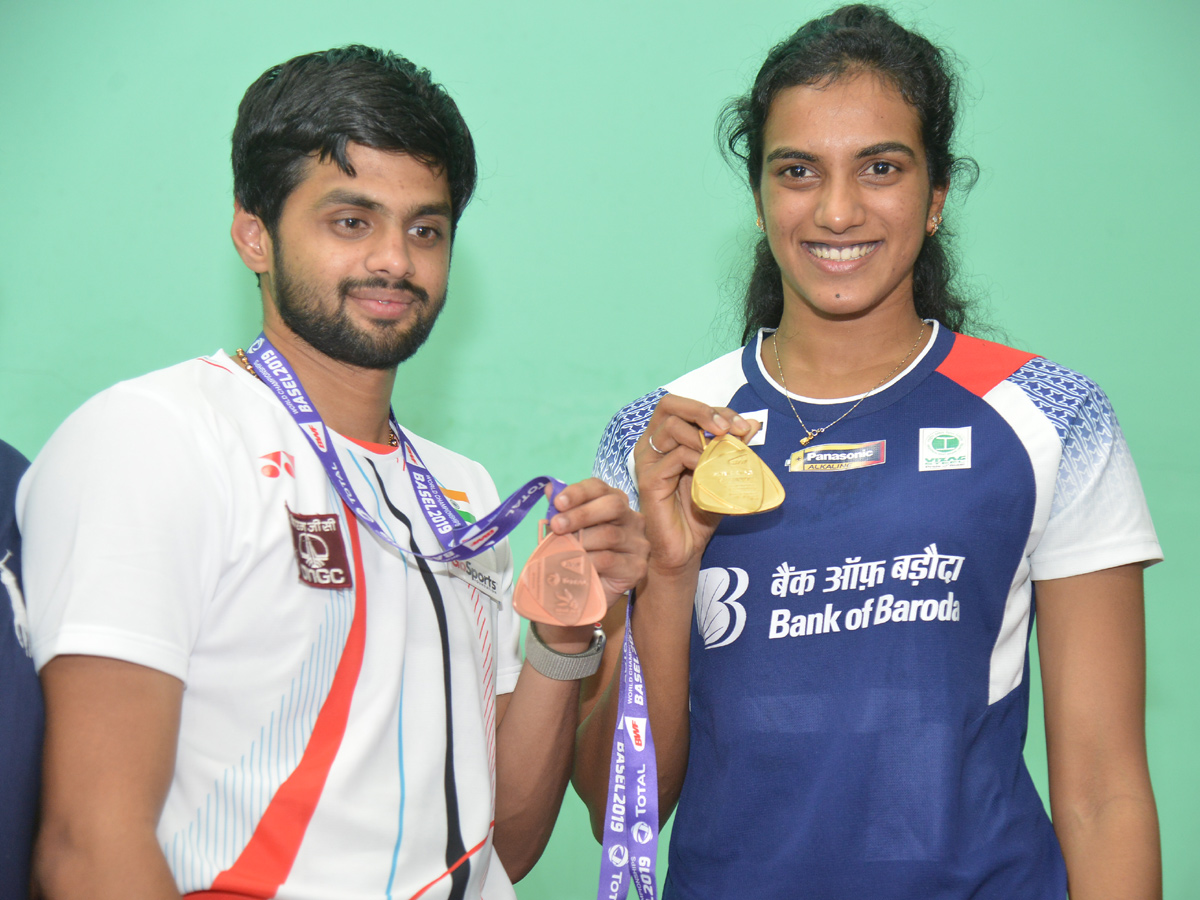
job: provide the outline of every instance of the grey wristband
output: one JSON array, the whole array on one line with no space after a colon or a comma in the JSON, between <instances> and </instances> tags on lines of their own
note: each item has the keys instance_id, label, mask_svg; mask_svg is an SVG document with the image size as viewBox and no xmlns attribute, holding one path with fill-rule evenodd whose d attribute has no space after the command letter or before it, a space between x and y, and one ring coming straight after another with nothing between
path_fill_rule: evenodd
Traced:
<instances>
[{"instance_id":1,"label":"grey wristband","mask_svg":"<svg viewBox=\"0 0 1200 900\"><path fill-rule=\"evenodd\" d=\"M525 648L525 658L536 671L545 676L557 680L578 680L594 674L599 668L606 641L605 635L602 629L597 627L593 635L592 642L586 650L577 654L564 654L550 648L543 642L537 632L536 623L530 622L527 634Z\"/></svg>"}]
</instances>

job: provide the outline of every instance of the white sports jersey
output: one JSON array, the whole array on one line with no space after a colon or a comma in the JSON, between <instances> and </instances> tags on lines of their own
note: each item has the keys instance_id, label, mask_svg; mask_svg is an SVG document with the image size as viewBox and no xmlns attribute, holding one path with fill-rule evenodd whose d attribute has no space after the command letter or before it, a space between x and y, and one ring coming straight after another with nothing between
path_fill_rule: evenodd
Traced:
<instances>
[{"instance_id":1,"label":"white sports jersey","mask_svg":"<svg viewBox=\"0 0 1200 900\"><path fill-rule=\"evenodd\" d=\"M125 660L165 672L185 682L176 769L157 832L180 892L282 898L512 898L516 894L491 849L495 779L495 697L513 690L520 668L517 618L511 610L512 564L507 541L470 561L472 573L397 553L350 517L305 438L269 390L221 352L114 386L86 403L52 437L24 480L18 499L34 659L39 668L59 654L89 654ZM400 544L429 553L441 550L417 504L401 454L389 448L371 449L332 435L358 497ZM465 520L492 510L499 498L482 466L409 433L425 462Z\"/></svg>"}]
</instances>

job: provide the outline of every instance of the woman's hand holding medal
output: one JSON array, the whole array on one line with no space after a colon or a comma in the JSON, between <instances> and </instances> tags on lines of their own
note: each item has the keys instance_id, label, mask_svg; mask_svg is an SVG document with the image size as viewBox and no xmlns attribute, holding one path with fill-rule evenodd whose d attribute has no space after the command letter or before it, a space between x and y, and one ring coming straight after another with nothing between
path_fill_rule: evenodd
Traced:
<instances>
[{"instance_id":1,"label":"woman's hand holding medal","mask_svg":"<svg viewBox=\"0 0 1200 900\"><path fill-rule=\"evenodd\" d=\"M698 507L694 500L693 482L705 451L704 431L717 437L729 435L745 444L761 428L758 422L744 418L729 408L714 408L698 401L667 394L659 403L634 451L640 507L646 521L646 533L651 545L651 567L665 574L696 565L722 515ZM708 445L722 452L715 441Z\"/></svg>"}]
</instances>

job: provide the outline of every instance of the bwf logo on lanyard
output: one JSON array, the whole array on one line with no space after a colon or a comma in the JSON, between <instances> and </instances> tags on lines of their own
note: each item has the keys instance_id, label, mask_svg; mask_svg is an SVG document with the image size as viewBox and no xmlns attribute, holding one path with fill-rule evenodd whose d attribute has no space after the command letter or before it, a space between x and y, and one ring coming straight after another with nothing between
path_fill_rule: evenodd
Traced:
<instances>
[{"instance_id":1,"label":"bwf logo on lanyard","mask_svg":"<svg viewBox=\"0 0 1200 900\"><path fill-rule=\"evenodd\" d=\"M656 759L647 708L644 680L631 633L632 597L626 613L617 725L614 732L611 760L598 900L624 900L631 880L639 900L653 900L657 897L656 866L659 821Z\"/></svg>"}]
</instances>

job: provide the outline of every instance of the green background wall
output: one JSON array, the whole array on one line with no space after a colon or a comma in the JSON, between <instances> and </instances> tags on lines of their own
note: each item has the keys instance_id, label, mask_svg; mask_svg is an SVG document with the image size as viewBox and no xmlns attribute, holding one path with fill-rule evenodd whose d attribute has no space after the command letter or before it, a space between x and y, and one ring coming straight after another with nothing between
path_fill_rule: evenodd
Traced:
<instances>
[{"instance_id":1,"label":"green background wall","mask_svg":"<svg viewBox=\"0 0 1200 900\"><path fill-rule=\"evenodd\" d=\"M428 346L400 371L395 408L415 430L485 462L503 491L538 473L583 477L606 419L624 402L736 345L733 300L754 217L747 193L715 151L712 125L722 101L746 87L767 47L826 6L809 2L565 3L246 2L0 2L0 435L33 456L59 422L88 396L118 380L254 338L259 314L254 283L231 248L228 138L243 89L265 68L294 54L354 41L386 46L427 65L456 97L477 139L482 179L456 243L449 305ZM971 282L1011 341L1095 377L1114 400L1141 472L1168 562L1148 572L1148 734L1163 833L1167 897L1200 897L1200 687L1200 604L1196 604L1200 433L1195 396L1200 197L1197 187L1200 4L1188 1L930 0L893 6L901 18L957 51L966 64L967 99L961 145L984 169L978 186L947 218L961 236ZM599 861L580 804L571 794L544 861L517 889L524 900L588 896ZM1040 706L1031 712L1029 765L1045 787ZM534 540L528 524L516 540L519 560Z\"/></svg>"}]
</instances>

